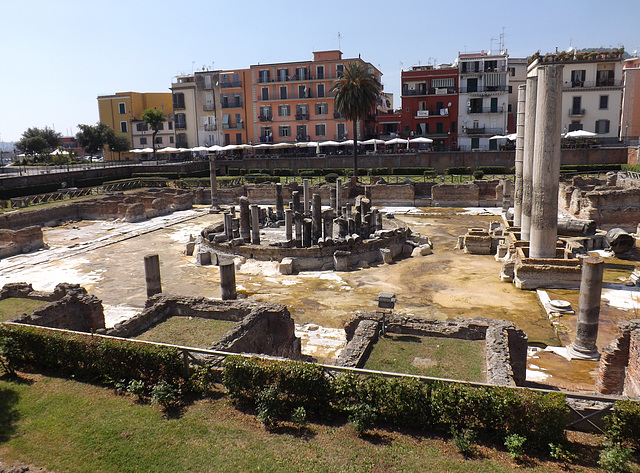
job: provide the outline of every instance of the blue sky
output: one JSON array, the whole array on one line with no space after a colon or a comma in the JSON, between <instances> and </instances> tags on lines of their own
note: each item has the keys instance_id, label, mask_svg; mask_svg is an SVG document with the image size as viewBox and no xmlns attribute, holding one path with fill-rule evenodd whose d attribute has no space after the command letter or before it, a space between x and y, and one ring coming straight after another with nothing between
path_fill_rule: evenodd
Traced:
<instances>
[{"instance_id":1,"label":"blue sky","mask_svg":"<svg viewBox=\"0 0 640 473\"><path fill-rule=\"evenodd\" d=\"M267 2L200 0L167 1L93 0L5 0L0 11L0 141L15 141L29 126L52 127L64 135L75 134L79 123L95 124L98 119L97 96L122 91L155 92L168 91L174 76L205 67L220 69L241 68L256 64L310 59L313 51L341 48L345 58L359 55L382 70L385 91L395 93L395 107L400 106L400 70L419 64L451 62L459 52L498 49L500 36L504 31L504 44L512 57L525 57L538 50L547 52L570 47L617 47L623 44L629 53L640 49L640 2L632 0L614 2L561 0L517 1L380 1L333 1L308 2L273 0Z\"/></svg>"}]
</instances>

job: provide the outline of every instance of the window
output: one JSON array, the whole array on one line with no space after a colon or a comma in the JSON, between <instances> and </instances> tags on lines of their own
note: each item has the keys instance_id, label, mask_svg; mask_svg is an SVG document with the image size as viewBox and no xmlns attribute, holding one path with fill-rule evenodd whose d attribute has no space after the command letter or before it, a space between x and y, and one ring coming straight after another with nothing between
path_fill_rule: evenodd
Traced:
<instances>
[{"instance_id":1,"label":"window","mask_svg":"<svg viewBox=\"0 0 640 473\"><path fill-rule=\"evenodd\" d=\"M571 72L571 86L574 87L583 87L584 85L586 70L574 70L572 71Z\"/></svg>"},{"instance_id":2,"label":"window","mask_svg":"<svg viewBox=\"0 0 640 473\"><path fill-rule=\"evenodd\" d=\"M145 123L137 123L136 125L136 129L139 133L140 132L148 131L148 125Z\"/></svg>"},{"instance_id":3,"label":"window","mask_svg":"<svg viewBox=\"0 0 640 473\"><path fill-rule=\"evenodd\" d=\"M325 97L325 84L318 84L317 87L317 97L319 98L321 98Z\"/></svg>"},{"instance_id":4,"label":"window","mask_svg":"<svg viewBox=\"0 0 640 473\"><path fill-rule=\"evenodd\" d=\"M270 82L270 71L268 70L260 70L259 73L259 80L257 80L261 83Z\"/></svg>"},{"instance_id":5,"label":"window","mask_svg":"<svg viewBox=\"0 0 640 473\"><path fill-rule=\"evenodd\" d=\"M156 144L161 144L163 143L163 139L162 136L156 136L155 141Z\"/></svg>"},{"instance_id":6,"label":"window","mask_svg":"<svg viewBox=\"0 0 640 473\"><path fill-rule=\"evenodd\" d=\"M221 94L221 107L224 108L228 108L229 106L229 94L225 93L223 94Z\"/></svg>"},{"instance_id":7,"label":"window","mask_svg":"<svg viewBox=\"0 0 640 473\"><path fill-rule=\"evenodd\" d=\"M240 133L236 133L236 144L242 144L242 134Z\"/></svg>"},{"instance_id":8,"label":"window","mask_svg":"<svg viewBox=\"0 0 640 473\"><path fill-rule=\"evenodd\" d=\"M342 123L338 123L337 126L337 139L341 140L342 139L346 138L346 124Z\"/></svg>"},{"instance_id":9,"label":"window","mask_svg":"<svg viewBox=\"0 0 640 473\"><path fill-rule=\"evenodd\" d=\"M508 68L509 74L509 75L513 77L514 75L515 77L515 69L514 67L510 67Z\"/></svg>"},{"instance_id":10,"label":"window","mask_svg":"<svg viewBox=\"0 0 640 473\"><path fill-rule=\"evenodd\" d=\"M211 75L206 75L204 76L205 82L205 89L211 89L212 87L212 79Z\"/></svg>"},{"instance_id":11,"label":"window","mask_svg":"<svg viewBox=\"0 0 640 473\"><path fill-rule=\"evenodd\" d=\"M169 143L172 144L174 143L174 138L175 137L171 136L169 138Z\"/></svg>"},{"instance_id":12,"label":"window","mask_svg":"<svg viewBox=\"0 0 640 473\"><path fill-rule=\"evenodd\" d=\"M498 150L498 140L489 140L489 150Z\"/></svg>"},{"instance_id":13,"label":"window","mask_svg":"<svg viewBox=\"0 0 640 473\"><path fill-rule=\"evenodd\" d=\"M158 130L160 131L164 130L164 122L162 122L158 124Z\"/></svg>"},{"instance_id":14,"label":"window","mask_svg":"<svg viewBox=\"0 0 640 473\"><path fill-rule=\"evenodd\" d=\"M572 103L571 114L574 115L582 115L585 113L584 112L581 108L581 97L579 96L577 97L573 97L572 99Z\"/></svg>"},{"instance_id":15,"label":"window","mask_svg":"<svg viewBox=\"0 0 640 473\"><path fill-rule=\"evenodd\" d=\"M280 86L279 91L280 89L280 99L287 99L287 87L285 86Z\"/></svg>"},{"instance_id":16,"label":"window","mask_svg":"<svg viewBox=\"0 0 640 473\"><path fill-rule=\"evenodd\" d=\"M175 115L175 123L176 129L186 129L186 115L183 113L179 113Z\"/></svg>"},{"instance_id":17,"label":"window","mask_svg":"<svg viewBox=\"0 0 640 473\"><path fill-rule=\"evenodd\" d=\"M278 115L281 116L290 116L290 105L288 104L282 104L278 106Z\"/></svg>"},{"instance_id":18,"label":"window","mask_svg":"<svg viewBox=\"0 0 640 473\"><path fill-rule=\"evenodd\" d=\"M308 105L306 104L300 104L296 106L296 119L299 120L308 120L309 116Z\"/></svg>"},{"instance_id":19,"label":"window","mask_svg":"<svg viewBox=\"0 0 640 473\"><path fill-rule=\"evenodd\" d=\"M512 86L508 86L508 92L509 94L513 93L513 88Z\"/></svg>"},{"instance_id":20,"label":"window","mask_svg":"<svg viewBox=\"0 0 640 473\"><path fill-rule=\"evenodd\" d=\"M476 78L470 78L468 79L467 80L467 92L477 92L478 90L478 79Z\"/></svg>"},{"instance_id":21,"label":"window","mask_svg":"<svg viewBox=\"0 0 640 473\"><path fill-rule=\"evenodd\" d=\"M230 85L230 75L228 74L220 74L220 78L221 86L224 87L229 87Z\"/></svg>"},{"instance_id":22,"label":"window","mask_svg":"<svg viewBox=\"0 0 640 473\"><path fill-rule=\"evenodd\" d=\"M224 139L225 145L229 145L230 143L230 136L228 133L224 135Z\"/></svg>"},{"instance_id":23,"label":"window","mask_svg":"<svg viewBox=\"0 0 640 473\"><path fill-rule=\"evenodd\" d=\"M262 100L269 100L269 91L268 87L262 87L261 92Z\"/></svg>"},{"instance_id":24,"label":"window","mask_svg":"<svg viewBox=\"0 0 640 473\"><path fill-rule=\"evenodd\" d=\"M512 104L508 104L508 108L507 112L510 113L512 113Z\"/></svg>"},{"instance_id":25,"label":"window","mask_svg":"<svg viewBox=\"0 0 640 473\"><path fill-rule=\"evenodd\" d=\"M235 107L242 107L242 93L234 93L232 96L232 106Z\"/></svg>"},{"instance_id":26,"label":"window","mask_svg":"<svg viewBox=\"0 0 640 473\"><path fill-rule=\"evenodd\" d=\"M118 105L119 109L119 113L121 114L125 114L126 112L126 104L124 102L120 102Z\"/></svg>"},{"instance_id":27,"label":"window","mask_svg":"<svg viewBox=\"0 0 640 473\"><path fill-rule=\"evenodd\" d=\"M270 121L272 118L272 111L271 106L261 106L260 109L260 113L259 120L262 121Z\"/></svg>"},{"instance_id":28,"label":"window","mask_svg":"<svg viewBox=\"0 0 640 473\"><path fill-rule=\"evenodd\" d=\"M282 68L277 70L277 75L278 81L282 82L287 80L288 72L289 71L285 68Z\"/></svg>"},{"instance_id":29,"label":"window","mask_svg":"<svg viewBox=\"0 0 640 473\"><path fill-rule=\"evenodd\" d=\"M336 77L340 78L341 77L343 76L344 72L344 65L342 64L338 64L336 67Z\"/></svg>"},{"instance_id":30,"label":"window","mask_svg":"<svg viewBox=\"0 0 640 473\"><path fill-rule=\"evenodd\" d=\"M123 133L127 133L128 130L127 123L126 121L121 121L120 124L120 131Z\"/></svg>"},{"instance_id":31,"label":"window","mask_svg":"<svg viewBox=\"0 0 640 473\"><path fill-rule=\"evenodd\" d=\"M265 126L265 127L261 127L260 136L260 137L261 142L272 142L273 139L272 136L271 126Z\"/></svg>"},{"instance_id":32,"label":"window","mask_svg":"<svg viewBox=\"0 0 640 473\"><path fill-rule=\"evenodd\" d=\"M236 113L235 116L235 127L238 129L242 129L243 127L243 121L241 115L242 114ZM270 114L270 110L269 108L269 112Z\"/></svg>"},{"instance_id":33,"label":"window","mask_svg":"<svg viewBox=\"0 0 640 473\"><path fill-rule=\"evenodd\" d=\"M480 147L479 142L479 138L471 138L471 149L479 149Z\"/></svg>"},{"instance_id":34,"label":"window","mask_svg":"<svg viewBox=\"0 0 640 473\"><path fill-rule=\"evenodd\" d=\"M450 133L455 133L456 131L456 123L457 122L453 121L451 123L450 129Z\"/></svg>"},{"instance_id":35,"label":"window","mask_svg":"<svg viewBox=\"0 0 640 473\"><path fill-rule=\"evenodd\" d=\"M315 111L316 115L324 115L328 113L328 104L323 102L322 102L315 104Z\"/></svg>"},{"instance_id":36,"label":"window","mask_svg":"<svg viewBox=\"0 0 640 473\"><path fill-rule=\"evenodd\" d=\"M474 98L469 100L469 104L470 102L468 113L482 113L483 98Z\"/></svg>"},{"instance_id":37,"label":"window","mask_svg":"<svg viewBox=\"0 0 640 473\"><path fill-rule=\"evenodd\" d=\"M426 105L426 101L420 101L418 104L418 110L422 111L427 110Z\"/></svg>"},{"instance_id":38,"label":"window","mask_svg":"<svg viewBox=\"0 0 640 473\"><path fill-rule=\"evenodd\" d=\"M308 135L307 134L307 126L305 125L297 125L296 128L296 132L297 134L296 139L299 141L308 141L309 139Z\"/></svg>"},{"instance_id":39,"label":"window","mask_svg":"<svg viewBox=\"0 0 640 473\"><path fill-rule=\"evenodd\" d=\"M173 108L176 109L185 109L185 104L184 93L174 93L173 96Z\"/></svg>"},{"instance_id":40,"label":"window","mask_svg":"<svg viewBox=\"0 0 640 473\"><path fill-rule=\"evenodd\" d=\"M172 121L168 121L168 128L169 130L173 130L173 123Z\"/></svg>"},{"instance_id":41,"label":"window","mask_svg":"<svg viewBox=\"0 0 640 473\"><path fill-rule=\"evenodd\" d=\"M597 81L596 85L600 87L605 86L614 86L614 70L598 70L597 73Z\"/></svg>"},{"instance_id":42,"label":"window","mask_svg":"<svg viewBox=\"0 0 640 473\"><path fill-rule=\"evenodd\" d=\"M602 109L608 109L608 95L601 95L600 98L599 108Z\"/></svg>"},{"instance_id":43,"label":"window","mask_svg":"<svg viewBox=\"0 0 640 473\"><path fill-rule=\"evenodd\" d=\"M177 140L175 144L179 147L188 147L188 144L187 137L186 133L180 133L176 135Z\"/></svg>"},{"instance_id":44,"label":"window","mask_svg":"<svg viewBox=\"0 0 640 473\"><path fill-rule=\"evenodd\" d=\"M297 80L306 80L307 78L307 71L306 67L298 67L297 69L296 67L296 72Z\"/></svg>"},{"instance_id":45,"label":"window","mask_svg":"<svg viewBox=\"0 0 640 473\"><path fill-rule=\"evenodd\" d=\"M608 120L597 120L596 123L596 130L595 130L597 134L604 134L609 133L610 125L610 121Z\"/></svg>"},{"instance_id":46,"label":"window","mask_svg":"<svg viewBox=\"0 0 640 473\"><path fill-rule=\"evenodd\" d=\"M286 125L282 126L279 126L279 136L282 137L290 137L291 135L291 130L290 126Z\"/></svg>"},{"instance_id":47,"label":"window","mask_svg":"<svg viewBox=\"0 0 640 473\"><path fill-rule=\"evenodd\" d=\"M229 129L230 127L230 114L223 114L222 119L223 129Z\"/></svg>"},{"instance_id":48,"label":"window","mask_svg":"<svg viewBox=\"0 0 640 473\"><path fill-rule=\"evenodd\" d=\"M443 123L441 122L437 122L436 125L436 133L441 134L443 133Z\"/></svg>"},{"instance_id":49,"label":"window","mask_svg":"<svg viewBox=\"0 0 640 473\"><path fill-rule=\"evenodd\" d=\"M568 131L575 131L582 130L583 128L583 126L581 122L579 121L574 121L576 120L572 121L568 128Z\"/></svg>"},{"instance_id":50,"label":"window","mask_svg":"<svg viewBox=\"0 0 640 473\"><path fill-rule=\"evenodd\" d=\"M316 78L319 79L324 79L324 67L323 65L319 65L317 66L316 67Z\"/></svg>"},{"instance_id":51,"label":"window","mask_svg":"<svg viewBox=\"0 0 640 473\"><path fill-rule=\"evenodd\" d=\"M298 88L298 98L306 98L308 97L307 90L307 86L305 85L299 85Z\"/></svg>"},{"instance_id":52,"label":"window","mask_svg":"<svg viewBox=\"0 0 640 473\"><path fill-rule=\"evenodd\" d=\"M140 145L147 145L147 138L145 137L141 137L140 140Z\"/></svg>"},{"instance_id":53,"label":"window","mask_svg":"<svg viewBox=\"0 0 640 473\"><path fill-rule=\"evenodd\" d=\"M315 132L316 136L325 136L326 134L326 125L324 124L316 124L315 127Z\"/></svg>"}]
</instances>

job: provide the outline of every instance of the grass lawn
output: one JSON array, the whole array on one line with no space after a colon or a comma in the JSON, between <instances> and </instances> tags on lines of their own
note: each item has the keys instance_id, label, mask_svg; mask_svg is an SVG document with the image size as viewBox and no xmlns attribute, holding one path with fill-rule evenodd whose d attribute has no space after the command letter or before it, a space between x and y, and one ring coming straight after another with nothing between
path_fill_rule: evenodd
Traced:
<instances>
[{"instance_id":1,"label":"grass lawn","mask_svg":"<svg viewBox=\"0 0 640 473\"><path fill-rule=\"evenodd\" d=\"M368 369L403 373L480 382L485 382L485 341L471 341L447 338L425 337L392 334L388 334L376 343L365 366Z\"/></svg>"},{"instance_id":2,"label":"grass lawn","mask_svg":"<svg viewBox=\"0 0 640 473\"><path fill-rule=\"evenodd\" d=\"M563 469L561 464L541 459L531 459L521 465L515 465L502 448L496 450L485 445L478 446L478 454L468 460L464 458L449 439L378 429L360 439L349 424L310 424L301 431L288 425L273 432L267 432L254 415L235 410L223 396L190 404L178 418L166 419L158 405L138 405L131 396L119 396L112 390L73 381L22 373L18 381L0 378L0 461L9 462L18 461L62 473L191 472L427 472L523 472L598 471L595 466L601 439L591 436L573 449L578 455L578 465Z\"/></svg>"},{"instance_id":3,"label":"grass lawn","mask_svg":"<svg viewBox=\"0 0 640 473\"><path fill-rule=\"evenodd\" d=\"M163 322L156 325L135 338L141 340L173 344L198 348L206 348L211 346L217 342L222 336L236 324L236 322L192 317L175 316L169 318Z\"/></svg>"},{"instance_id":4,"label":"grass lawn","mask_svg":"<svg viewBox=\"0 0 640 473\"><path fill-rule=\"evenodd\" d=\"M0 322L4 322L17 316L24 314L31 314L34 310L47 304L49 302L35 300L16 298L7 298L9 299L0 300Z\"/></svg>"}]
</instances>

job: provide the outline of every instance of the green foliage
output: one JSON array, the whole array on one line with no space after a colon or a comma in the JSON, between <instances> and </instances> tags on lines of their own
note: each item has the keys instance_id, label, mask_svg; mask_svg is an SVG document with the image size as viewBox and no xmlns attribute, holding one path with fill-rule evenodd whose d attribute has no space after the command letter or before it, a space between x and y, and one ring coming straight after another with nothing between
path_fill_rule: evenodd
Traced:
<instances>
[{"instance_id":1,"label":"green foliage","mask_svg":"<svg viewBox=\"0 0 640 473\"><path fill-rule=\"evenodd\" d=\"M621 170L626 171L640 172L640 165L636 165L622 164L621 166Z\"/></svg>"},{"instance_id":2,"label":"green foliage","mask_svg":"<svg viewBox=\"0 0 640 473\"><path fill-rule=\"evenodd\" d=\"M621 443L628 443L636 448L640 448L640 403L628 400L621 400L615 402L613 409L610 415L605 417L605 434L612 442Z\"/></svg>"},{"instance_id":3,"label":"green foliage","mask_svg":"<svg viewBox=\"0 0 640 473\"><path fill-rule=\"evenodd\" d=\"M563 444L559 444L549 443L550 456L558 461L568 464L572 463L577 459L577 455L574 454L567 450L567 449Z\"/></svg>"},{"instance_id":4,"label":"green foliage","mask_svg":"<svg viewBox=\"0 0 640 473\"><path fill-rule=\"evenodd\" d=\"M307 422L307 418L306 409L301 406L295 409L294 409L291 415L291 421L301 427L302 427L306 426Z\"/></svg>"},{"instance_id":5,"label":"green foliage","mask_svg":"<svg viewBox=\"0 0 640 473\"><path fill-rule=\"evenodd\" d=\"M257 394L256 400L257 418L263 423L267 429L272 429L276 427L279 419L283 414L283 408L282 395L275 386L268 386Z\"/></svg>"},{"instance_id":6,"label":"green foliage","mask_svg":"<svg viewBox=\"0 0 640 473\"><path fill-rule=\"evenodd\" d=\"M604 469L608 473L626 473L631 471L631 464L633 460L633 451L619 444L615 444L609 446L602 451L598 462L599 466Z\"/></svg>"},{"instance_id":7,"label":"green foliage","mask_svg":"<svg viewBox=\"0 0 640 473\"><path fill-rule=\"evenodd\" d=\"M40 154L46 149L54 150L59 146L62 135L49 127L45 126L44 128L31 127L22 133L22 137L16 144L16 148L28 154Z\"/></svg>"},{"instance_id":8,"label":"green foliage","mask_svg":"<svg viewBox=\"0 0 640 473\"><path fill-rule=\"evenodd\" d=\"M339 177L338 174L334 173L330 173L330 174L325 175L325 181L328 183L335 183Z\"/></svg>"},{"instance_id":9,"label":"green foliage","mask_svg":"<svg viewBox=\"0 0 640 473\"><path fill-rule=\"evenodd\" d=\"M126 391L131 395L137 397L139 401L143 401L146 397L146 387L143 381L139 380L131 379L127 385Z\"/></svg>"},{"instance_id":10,"label":"green foliage","mask_svg":"<svg viewBox=\"0 0 640 473\"><path fill-rule=\"evenodd\" d=\"M479 180L483 178L485 173L481 170L475 170L472 175L475 180Z\"/></svg>"},{"instance_id":11,"label":"green foliage","mask_svg":"<svg viewBox=\"0 0 640 473\"><path fill-rule=\"evenodd\" d=\"M629 165L619 164L592 164L588 165L560 165L560 173L592 173L601 172L618 171L623 170Z\"/></svg>"},{"instance_id":12,"label":"green foliage","mask_svg":"<svg viewBox=\"0 0 640 473\"><path fill-rule=\"evenodd\" d=\"M280 178L278 177L271 176L267 174L246 174L245 177L246 181L250 183L258 184L267 182L278 183L280 182Z\"/></svg>"},{"instance_id":13,"label":"green foliage","mask_svg":"<svg viewBox=\"0 0 640 473\"><path fill-rule=\"evenodd\" d=\"M366 403L361 403L350 408L349 421L358 435L361 436L374 427L376 421L378 417L378 414L375 408Z\"/></svg>"},{"instance_id":14,"label":"green foliage","mask_svg":"<svg viewBox=\"0 0 640 473\"><path fill-rule=\"evenodd\" d=\"M507 172L506 167L504 166L479 166L475 169L478 171L482 171L485 174L506 174Z\"/></svg>"},{"instance_id":15,"label":"green foliage","mask_svg":"<svg viewBox=\"0 0 640 473\"><path fill-rule=\"evenodd\" d=\"M523 456L525 452L524 445L526 442L526 437L516 434L511 434L506 437L504 444L511 457L518 460Z\"/></svg>"},{"instance_id":16,"label":"green foliage","mask_svg":"<svg viewBox=\"0 0 640 473\"><path fill-rule=\"evenodd\" d=\"M227 175L230 176L242 176L246 174L246 170L245 169L237 168L228 168L227 171Z\"/></svg>"},{"instance_id":17,"label":"green foliage","mask_svg":"<svg viewBox=\"0 0 640 473\"><path fill-rule=\"evenodd\" d=\"M453 438L452 439L459 452L466 457L470 457L474 455L476 451L476 443L477 433L470 429L453 429L452 434Z\"/></svg>"},{"instance_id":18,"label":"green foliage","mask_svg":"<svg viewBox=\"0 0 640 473\"><path fill-rule=\"evenodd\" d=\"M433 177L437 176L437 170L435 169L428 169L423 172L423 176L428 177Z\"/></svg>"},{"instance_id":19,"label":"green foliage","mask_svg":"<svg viewBox=\"0 0 640 473\"><path fill-rule=\"evenodd\" d=\"M456 167L451 167L445 168L444 173L446 175L471 175L471 168L469 167L462 166L458 166Z\"/></svg>"},{"instance_id":20,"label":"green foliage","mask_svg":"<svg viewBox=\"0 0 640 473\"><path fill-rule=\"evenodd\" d=\"M165 408L169 408L176 407L180 398L180 390L172 384L164 380L161 380L151 388L151 402L156 402Z\"/></svg>"},{"instance_id":21,"label":"green foliage","mask_svg":"<svg viewBox=\"0 0 640 473\"><path fill-rule=\"evenodd\" d=\"M112 142L115 138L115 132L107 125L103 123L99 123L95 125L78 124L78 128L81 130L75 135L78 143L85 151L87 153L92 156L102 151L105 144Z\"/></svg>"},{"instance_id":22,"label":"green foliage","mask_svg":"<svg viewBox=\"0 0 640 473\"><path fill-rule=\"evenodd\" d=\"M12 337L4 336L0 338L0 366L8 375L15 375L16 370L20 367L22 357L23 357L17 342Z\"/></svg>"},{"instance_id":23,"label":"green foliage","mask_svg":"<svg viewBox=\"0 0 640 473\"><path fill-rule=\"evenodd\" d=\"M395 167L391 169L391 175L436 175L438 171L431 167Z\"/></svg>"}]
</instances>

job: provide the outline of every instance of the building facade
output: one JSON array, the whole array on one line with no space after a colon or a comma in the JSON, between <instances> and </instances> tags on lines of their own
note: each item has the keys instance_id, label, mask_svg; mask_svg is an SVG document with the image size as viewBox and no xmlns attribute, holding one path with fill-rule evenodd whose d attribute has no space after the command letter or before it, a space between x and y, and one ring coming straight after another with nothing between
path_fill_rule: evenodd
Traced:
<instances>
[{"instance_id":1,"label":"building facade","mask_svg":"<svg viewBox=\"0 0 640 473\"><path fill-rule=\"evenodd\" d=\"M377 68L359 58L343 59L341 51L321 51L313 53L313 59L306 61L251 65L250 70L252 89L250 117L252 124L252 134L249 139L254 143L277 143L303 141L343 140L352 137L352 125L335 110L333 96L330 90L334 80L341 76L346 66L352 62L363 63L380 83L381 73ZM359 139L366 139L375 135L375 109L370 116L359 122Z\"/></svg>"},{"instance_id":2,"label":"building facade","mask_svg":"<svg viewBox=\"0 0 640 473\"><path fill-rule=\"evenodd\" d=\"M98 96L99 121L111 127L117 134L126 136L130 140L131 148L137 148L152 147L152 131L147 129L142 120L142 112L147 108L162 110L167 120L156 137L157 147L164 147L174 144L174 131L172 97L172 93L154 93L120 92L112 95ZM105 160L127 160L132 158L132 153L114 153L105 148Z\"/></svg>"},{"instance_id":3,"label":"building facade","mask_svg":"<svg viewBox=\"0 0 640 473\"><path fill-rule=\"evenodd\" d=\"M491 136L508 134L508 116L509 88L507 63L508 57L506 51L496 55L488 52L458 54L459 85L460 89L459 97L458 126L459 135L458 146L461 150L481 149L486 150L498 149L498 140L490 140Z\"/></svg>"},{"instance_id":4,"label":"building facade","mask_svg":"<svg viewBox=\"0 0 640 473\"><path fill-rule=\"evenodd\" d=\"M629 145L637 145L640 137L640 58L633 58L625 61L623 67L623 94L620 127L620 140Z\"/></svg>"},{"instance_id":5,"label":"building facade","mask_svg":"<svg viewBox=\"0 0 640 473\"><path fill-rule=\"evenodd\" d=\"M407 138L425 137L433 140L432 148L436 150L456 149L458 141L457 125L458 115L458 69L450 65L443 65L438 68L431 66L415 66L409 70L401 72L402 90L401 135Z\"/></svg>"}]
</instances>

